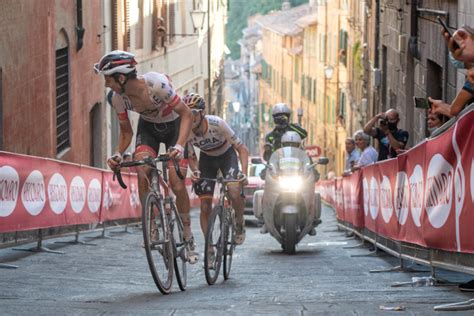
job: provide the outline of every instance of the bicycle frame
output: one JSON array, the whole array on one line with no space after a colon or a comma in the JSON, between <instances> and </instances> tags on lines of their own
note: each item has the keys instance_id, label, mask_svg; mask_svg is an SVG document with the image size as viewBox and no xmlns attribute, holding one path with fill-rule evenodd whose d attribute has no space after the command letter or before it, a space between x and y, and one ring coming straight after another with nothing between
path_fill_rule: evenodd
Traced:
<instances>
[{"instance_id":1,"label":"bicycle frame","mask_svg":"<svg viewBox=\"0 0 474 316\"><path fill-rule=\"evenodd\" d=\"M175 272L179 287L183 292L186 287L186 266L185 243L183 237L183 225L179 214L170 193L170 188L168 184L168 161L172 160L178 176L184 180L176 160L165 154L154 158L149 157L142 160L121 163L119 167L142 166L146 165L151 168L149 180L149 190L143 210L142 217L145 250L149 266L156 285L163 294L170 294L173 277L173 272ZM121 177L120 168L114 174L122 187L127 188ZM163 267L160 263L162 259L167 271L163 276L158 273L156 267ZM157 231L160 238L157 240L152 237ZM160 256L158 260L155 259L156 253ZM162 164L161 170L158 168L160 163ZM158 210L155 214L152 209Z\"/></svg>"}]
</instances>

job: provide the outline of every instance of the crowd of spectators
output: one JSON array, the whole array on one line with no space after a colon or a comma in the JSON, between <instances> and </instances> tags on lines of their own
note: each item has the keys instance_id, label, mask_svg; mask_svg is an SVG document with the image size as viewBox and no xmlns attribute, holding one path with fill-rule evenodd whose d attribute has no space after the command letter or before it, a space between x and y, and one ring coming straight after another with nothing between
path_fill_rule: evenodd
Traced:
<instances>
[{"instance_id":1,"label":"crowd of spectators","mask_svg":"<svg viewBox=\"0 0 474 316\"><path fill-rule=\"evenodd\" d=\"M399 154L407 150L406 146L409 138L409 132L397 127L400 121L399 113L394 109L390 109L385 112L380 113L376 115L368 121L363 130L359 130L351 137L346 139L345 143L346 149L346 161L344 174L348 174L367 165L390 158L394 158ZM469 26L464 26L456 30L452 37L443 29L443 36L448 46L451 63L458 69L465 69L466 73L466 78L463 86L451 103L446 102L428 97L430 106L427 110L426 129L430 136L447 121L452 117L460 113L465 106L474 102L474 28ZM371 137L376 140L378 151L371 145Z\"/></svg>"}]
</instances>

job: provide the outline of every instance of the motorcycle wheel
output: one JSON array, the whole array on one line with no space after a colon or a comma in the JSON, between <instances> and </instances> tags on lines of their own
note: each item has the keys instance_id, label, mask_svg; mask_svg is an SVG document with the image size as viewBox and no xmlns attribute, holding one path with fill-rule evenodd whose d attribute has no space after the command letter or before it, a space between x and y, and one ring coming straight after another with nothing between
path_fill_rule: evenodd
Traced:
<instances>
[{"instance_id":1,"label":"motorcycle wheel","mask_svg":"<svg viewBox=\"0 0 474 316\"><path fill-rule=\"evenodd\" d=\"M296 214L285 214L284 217L284 221L283 226L284 224L285 234L283 240L283 248L285 253L290 254L295 254L296 243L297 239L297 219Z\"/></svg>"}]
</instances>

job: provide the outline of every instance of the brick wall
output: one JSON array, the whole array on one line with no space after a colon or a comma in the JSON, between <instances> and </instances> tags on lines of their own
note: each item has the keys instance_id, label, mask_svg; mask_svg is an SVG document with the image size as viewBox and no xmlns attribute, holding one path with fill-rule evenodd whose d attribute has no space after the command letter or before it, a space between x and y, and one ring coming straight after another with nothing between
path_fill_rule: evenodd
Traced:
<instances>
[{"instance_id":1,"label":"brick wall","mask_svg":"<svg viewBox=\"0 0 474 316\"><path fill-rule=\"evenodd\" d=\"M3 72L3 146L3 150L19 153L61 159L74 162L89 164L91 153L90 145L91 141L89 112L93 105L103 100L103 83L99 77L94 75L91 66L101 55L101 45L96 36L102 31L101 14L101 5L99 1L83 1L83 27L85 28L84 47L76 53L76 1L53 0L27 1L4 0L0 12L0 30L3 35L0 44L0 66ZM56 157L56 87L55 52L61 40L69 44L69 87L71 148L60 157ZM64 36L60 36L60 31Z\"/></svg>"}]
</instances>

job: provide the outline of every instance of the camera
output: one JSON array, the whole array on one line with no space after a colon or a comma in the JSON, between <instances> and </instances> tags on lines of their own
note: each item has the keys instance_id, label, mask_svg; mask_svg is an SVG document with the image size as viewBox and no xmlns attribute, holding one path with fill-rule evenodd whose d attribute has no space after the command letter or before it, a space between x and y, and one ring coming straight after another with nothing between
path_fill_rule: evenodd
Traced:
<instances>
[{"instance_id":1,"label":"camera","mask_svg":"<svg viewBox=\"0 0 474 316\"><path fill-rule=\"evenodd\" d=\"M388 122L387 118L383 118L385 119L380 119L379 124L380 125L386 125L384 126L388 125Z\"/></svg>"}]
</instances>

